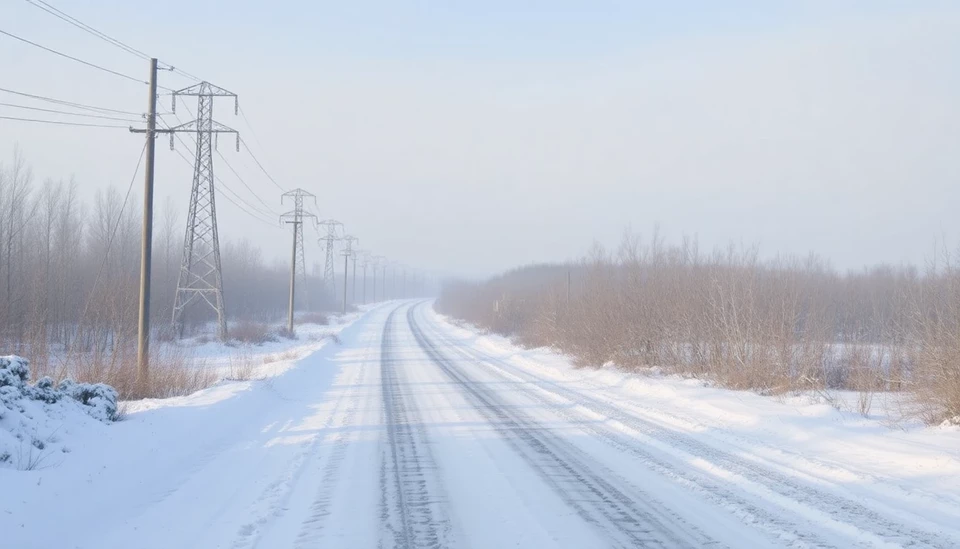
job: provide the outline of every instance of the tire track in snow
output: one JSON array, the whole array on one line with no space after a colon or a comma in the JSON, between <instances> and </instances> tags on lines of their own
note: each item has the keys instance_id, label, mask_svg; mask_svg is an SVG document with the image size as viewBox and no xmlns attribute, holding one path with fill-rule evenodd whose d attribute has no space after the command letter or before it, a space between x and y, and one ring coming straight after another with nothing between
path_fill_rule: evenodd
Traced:
<instances>
[{"instance_id":1,"label":"tire track in snow","mask_svg":"<svg viewBox=\"0 0 960 549\"><path fill-rule=\"evenodd\" d=\"M407 321L418 343L435 364L463 391L468 401L486 418L508 443L557 493L584 520L593 525L617 547L658 547L664 549L700 547L716 543L694 527L663 509L650 504L653 499L643 493L641 498L632 498L616 486L627 486L626 482L609 471L599 471L587 465L587 458L576 448L515 409L503 403L494 392L485 388L484 384L471 381L427 338L417 323L412 306L407 312Z\"/></svg>"},{"instance_id":2,"label":"tire track in snow","mask_svg":"<svg viewBox=\"0 0 960 549\"><path fill-rule=\"evenodd\" d=\"M815 532L826 525L815 517L824 515L833 520L832 529L839 534L871 546L891 543L906 547L942 548L960 546L960 539L937 530L936 525L923 529L897 522L895 516L886 516L858 501L800 482L786 474L760 466L757 462L738 457L681 432L666 428L652 421L630 413L612 403L566 387L559 383L537 377L505 361L478 350L466 347L447 337L440 335L449 345L501 377L506 375L536 388L541 394L528 390L528 394L568 418L575 419L572 411L545 399L541 393L547 393L574 404L683 453L689 458L700 458L713 466L756 485L752 493L791 513L803 513L809 517L807 531L800 538L817 546L825 544ZM580 425L607 442L646 460L664 470L691 480L700 488L721 498L730 499L730 489L719 485L703 472L692 470L683 471L636 445L623 444L622 437L610 428L601 428L594 424ZM789 523L741 500L746 510L780 528Z\"/></svg>"},{"instance_id":3,"label":"tire track in snow","mask_svg":"<svg viewBox=\"0 0 960 549\"><path fill-rule=\"evenodd\" d=\"M704 497L713 503L728 510L748 525L766 533L778 545L796 548L819 548L834 547L821 539L815 531L815 526L785 519L731 491L701 471L679 467L675 460L664 459L618 434L591 421L583 421L582 415L578 415L566 406L558 406L557 402L549 400L540 394L527 394L530 398L590 435L631 456L648 469L675 481L680 485ZM434 334L451 348L480 366L509 383L520 384L515 377L509 377L479 361L455 342L434 329Z\"/></svg>"},{"instance_id":4,"label":"tire track in snow","mask_svg":"<svg viewBox=\"0 0 960 549\"><path fill-rule=\"evenodd\" d=\"M380 509L384 535L379 546L406 549L436 548L445 546L449 522L443 515L439 475L429 448L429 442L413 398L404 398L399 373L403 360L397 356L394 319L398 307L387 318L381 349L381 386L384 420L388 444L383 448L380 473L381 495Z\"/></svg>"},{"instance_id":5,"label":"tire track in snow","mask_svg":"<svg viewBox=\"0 0 960 549\"><path fill-rule=\"evenodd\" d=\"M302 445L304 449L292 458L283 472L266 487L255 502L250 520L241 526L233 545L233 549L253 548L258 547L263 535L274 521L287 511L289 500L308 468L319 459L318 453L325 440L319 433L313 440ZM341 385L347 388L341 390L329 415L320 428L320 432L333 428L337 419L345 415L349 418L356 411L358 396L350 387L355 386L364 373L362 368ZM350 423L348 418L344 423Z\"/></svg>"},{"instance_id":6,"label":"tire track in snow","mask_svg":"<svg viewBox=\"0 0 960 549\"><path fill-rule=\"evenodd\" d=\"M343 432L339 432L335 436L330 453L324 466L317 492L307 517L302 523L294 545L295 549L303 549L321 546L321 541L326 525L326 519L330 515L336 488L342 480L341 468L351 442L350 438ZM358 385L363 387L368 385L374 372L370 365L372 354L369 349L361 364ZM353 425L359 412L367 406L360 406L358 395L354 394L354 398L339 427ZM368 404L372 397L372 392L368 392L368 396L364 405Z\"/></svg>"}]
</instances>

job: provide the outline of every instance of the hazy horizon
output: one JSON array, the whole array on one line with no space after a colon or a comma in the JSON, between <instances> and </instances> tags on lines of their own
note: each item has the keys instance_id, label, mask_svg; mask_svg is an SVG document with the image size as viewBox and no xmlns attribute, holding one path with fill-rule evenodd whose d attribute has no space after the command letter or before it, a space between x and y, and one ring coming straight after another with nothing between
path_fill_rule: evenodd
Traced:
<instances>
[{"instance_id":1,"label":"hazy horizon","mask_svg":"<svg viewBox=\"0 0 960 549\"><path fill-rule=\"evenodd\" d=\"M342 220L365 248L412 266L448 274L484 276L529 263L577 259L596 241L614 248L627 226L646 235L657 224L668 241L695 234L705 250L732 242L759 245L763 257L814 252L843 272L881 263L923 265L938 241L955 242L960 226L952 206L960 200L955 157L960 141L960 70L951 62L960 47L960 6L953 3L861 2L772 6L762 2L690 3L687 9L655 3L536 3L522 8L503 1L468 7L401 8L390 3L261 5L254 2L223 8L212 2L135 5L113 0L92 5L63 1L55 6L146 52L238 94L254 133L226 100L216 105L215 119L238 129L283 188L301 187L317 194L319 215ZM75 176L85 199L109 185L126 190L143 141L123 129L63 128L0 120L0 159L6 165L19 144L38 181ZM138 112L144 109L147 87L106 75L0 35L3 88ZM127 74L146 77L146 64L21 1L0 6L0 28ZM289 228L257 222L221 198L217 203L222 240L252 239L270 259L287 257ZM158 142L156 203L170 196L181 211L186 210L192 171L160 138ZM218 150L271 209L282 212L278 190L228 138ZM237 193L259 204L216 155L216 173ZM161 85L177 89L192 83L176 74L161 73ZM312 242L306 250L308 264L320 260L320 248ZM35 104L1 92L0 103ZM0 116L30 115L0 106Z\"/></svg>"}]
</instances>

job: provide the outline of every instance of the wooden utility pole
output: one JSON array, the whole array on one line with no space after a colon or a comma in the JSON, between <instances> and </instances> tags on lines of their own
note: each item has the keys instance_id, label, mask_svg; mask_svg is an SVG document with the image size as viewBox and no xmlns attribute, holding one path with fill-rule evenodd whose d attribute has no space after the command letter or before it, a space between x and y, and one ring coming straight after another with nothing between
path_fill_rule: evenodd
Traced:
<instances>
[{"instance_id":1,"label":"wooden utility pole","mask_svg":"<svg viewBox=\"0 0 960 549\"><path fill-rule=\"evenodd\" d=\"M305 218L315 218L314 214L304 213L304 198L311 198L316 202L315 195L298 188L281 194L281 204L288 198L292 198L294 202L294 209L279 216L281 220L293 226L293 238L291 262L291 273L289 289L288 330L291 336L294 332L295 281L298 270L304 286L301 291L304 305L308 304L307 293L307 282L303 240L303 224Z\"/></svg>"},{"instance_id":2,"label":"wooden utility pole","mask_svg":"<svg viewBox=\"0 0 960 549\"><path fill-rule=\"evenodd\" d=\"M359 252L355 251L352 255L352 284L353 286L352 291L352 295L351 299L354 305L355 305L357 301L356 297L357 293L357 286L356 282L357 268L356 264L357 262L357 257Z\"/></svg>"},{"instance_id":3,"label":"wooden utility pole","mask_svg":"<svg viewBox=\"0 0 960 549\"><path fill-rule=\"evenodd\" d=\"M345 314L347 309L348 281L348 265L350 257L355 255L353 245L360 240L354 236L344 235L340 238L345 242L345 247L341 254L344 256L343 287L342 314ZM354 271L354 284L355 282L355 269Z\"/></svg>"},{"instance_id":4,"label":"wooden utility pole","mask_svg":"<svg viewBox=\"0 0 960 549\"><path fill-rule=\"evenodd\" d=\"M342 310L342 314L345 314L347 309L347 279L348 269L349 253L344 253L344 278L343 291Z\"/></svg>"},{"instance_id":5,"label":"wooden utility pole","mask_svg":"<svg viewBox=\"0 0 960 549\"><path fill-rule=\"evenodd\" d=\"M295 221L289 222L294 224L291 265L289 291L288 322L287 328L290 336L294 333L294 317L295 295L295 287L297 260L298 240L298 234L301 222L299 219Z\"/></svg>"},{"instance_id":6,"label":"wooden utility pole","mask_svg":"<svg viewBox=\"0 0 960 549\"><path fill-rule=\"evenodd\" d=\"M149 374L150 303L150 294L152 250L153 207L156 124L157 76L157 58L150 58L149 91L145 150L146 148L141 249L140 292L138 334L138 377L141 382L146 382Z\"/></svg>"}]
</instances>

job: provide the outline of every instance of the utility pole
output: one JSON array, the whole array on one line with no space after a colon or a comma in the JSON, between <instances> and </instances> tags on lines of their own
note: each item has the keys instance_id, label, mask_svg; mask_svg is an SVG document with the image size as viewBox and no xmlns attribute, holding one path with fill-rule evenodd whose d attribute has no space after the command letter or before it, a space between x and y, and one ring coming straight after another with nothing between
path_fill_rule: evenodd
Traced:
<instances>
[{"instance_id":1,"label":"utility pole","mask_svg":"<svg viewBox=\"0 0 960 549\"><path fill-rule=\"evenodd\" d=\"M303 241L303 217L311 217L315 219L315 215L308 213L304 215L303 201L304 197L313 198L316 203L315 195L298 188L281 194L281 203L287 198L292 198L294 202L294 210L285 213L280 216L282 221L293 225L293 238L289 298L288 321L288 330L290 334L294 334L295 282L298 266L302 276L303 286L302 294L304 303L308 305L308 295L306 283L306 272Z\"/></svg>"},{"instance_id":2,"label":"utility pole","mask_svg":"<svg viewBox=\"0 0 960 549\"><path fill-rule=\"evenodd\" d=\"M363 258L361 263L363 270L363 281L362 304L366 306L367 300L367 268L369 261L370 255L368 251L362 251L361 254Z\"/></svg>"},{"instance_id":3,"label":"utility pole","mask_svg":"<svg viewBox=\"0 0 960 549\"><path fill-rule=\"evenodd\" d=\"M239 153L239 132L213 120L214 97L232 97L234 101L234 115L238 114L239 106L237 95L204 81L192 86L172 92L172 113L176 112L177 97L182 96L196 96L198 100L197 119L172 128L154 131L170 134L170 146L172 151L175 133L191 132L196 134L196 149L194 175L187 221L181 267L178 278L173 315L173 324L178 337L182 337L187 307L197 299L207 304L217 315L219 339L226 341L227 328L222 285L222 273L215 199L213 161L213 151L216 145L213 136L222 133L232 133L236 135L236 149Z\"/></svg>"},{"instance_id":4,"label":"utility pole","mask_svg":"<svg viewBox=\"0 0 960 549\"><path fill-rule=\"evenodd\" d=\"M375 256L372 258L373 274L373 302L377 302L377 271L381 264L386 259L382 256ZM383 299L384 295L381 295L381 299Z\"/></svg>"},{"instance_id":5,"label":"utility pole","mask_svg":"<svg viewBox=\"0 0 960 549\"><path fill-rule=\"evenodd\" d=\"M383 265L383 276L379 277L384 280L380 283L383 287L383 300L386 301L387 299L387 262L384 258Z\"/></svg>"},{"instance_id":6,"label":"utility pole","mask_svg":"<svg viewBox=\"0 0 960 549\"><path fill-rule=\"evenodd\" d=\"M372 302L377 302L376 296L377 264L378 266L377 258L371 258L370 264L372 262L373 270L373 283Z\"/></svg>"},{"instance_id":7,"label":"utility pole","mask_svg":"<svg viewBox=\"0 0 960 549\"><path fill-rule=\"evenodd\" d=\"M352 255L352 281L353 287L352 292L352 296L351 300L355 305L357 302L356 296L357 292L356 276L357 274L357 263L358 255L365 253L360 250L353 250Z\"/></svg>"},{"instance_id":8,"label":"utility pole","mask_svg":"<svg viewBox=\"0 0 960 549\"><path fill-rule=\"evenodd\" d=\"M344 273L342 312L345 315L347 307L348 263L349 259L353 253L352 245L359 240L357 237L347 235L343 235L342 239L345 243L345 247L341 253L344 257Z\"/></svg>"},{"instance_id":9,"label":"utility pole","mask_svg":"<svg viewBox=\"0 0 960 549\"><path fill-rule=\"evenodd\" d=\"M145 135L145 146L146 150L143 213L141 244L140 288L139 303L138 342L137 365L138 378L143 384L147 381L149 366L150 308L150 285L151 281L153 210L156 124L157 80L157 58L150 58L150 67L148 106ZM140 132L131 128L131 132Z\"/></svg>"},{"instance_id":10,"label":"utility pole","mask_svg":"<svg viewBox=\"0 0 960 549\"><path fill-rule=\"evenodd\" d=\"M391 293L394 299L400 296L397 290L397 270L399 266L399 262L393 262L392 265L393 269L392 284L392 291Z\"/></svg>"},{"instance_id":11,"label":"utility pole","mask_svg":"<svg viewBox=\"0 0 960 549\"><path fill-rule=\"evenodd\" d=\"M320 237L320 243L325 249L325 258L323 282L325 287L333 299L336 299L335 274L335 242L341 239L337 233L337 227L342 228L343 224L333 219L320 221L318 225L326 227L326 234Z\"/></svg>"}]
</instances>

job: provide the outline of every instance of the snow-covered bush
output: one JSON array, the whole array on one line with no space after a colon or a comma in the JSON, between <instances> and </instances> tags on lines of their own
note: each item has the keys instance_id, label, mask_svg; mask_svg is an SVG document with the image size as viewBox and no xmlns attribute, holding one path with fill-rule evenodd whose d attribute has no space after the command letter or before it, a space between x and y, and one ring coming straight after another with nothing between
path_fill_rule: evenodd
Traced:
<instances>
[{"instance_id":1,"label":"snow-covered bush","mask_svg":"<svg viewBox=\"0 0 960 549\"><path fill-rule=\"evenodd\" d=\"M77 383L68 379L61 382L59 386L59 391L89 408L88 414L102 421L112 421L118 419L118 409L117 405L118 393L113 387L102 383L93 384Z\"/></svg>"},{"instance_id":2,"label":"snow-covered bush","mask_svg":"<svg viewBox=\"0 0 960 549\"><path fill-rule=\"evenodd\" d=\"M78 383L66 379L57 386L50 377L42 377L33 384L29 384L30 372L28 361L18 356L1 356L0 361L0 468L13 468L21 470L34 470L57 465L60 455L70 452L65 440L91 429L102 428L101 423L109 423L118 419L117 392L110 385Z\"/></svg>"},{"instance_id":3,"label":"snow-covered bush","mask_svg":"<svg viewBox=\"0 0 960 549\"><path fill-rule=\"evenodd\" d=\"M22 409L18 402L22 400L38 401L48 404L53 404L64 398L69 398L82 405L81 409L94 418L106 422L118 419L118 393L113 387L100 383L96 384L78 383L68 379L63 381L56 388L52 379L48 377L43 377L31 386L28 382L30 376L29 362L21 357L12 355L0 357L0 418L3 413L2 407L8 410Z\"/></svg>"},{"instance_id":4,"label":"snow-covered bush","mask_svg":"<svg viewBox=\"0 0 960 549\"><path fill-rule=\"evenodd\" d=\"M28 362L23 358L16 356L5 356L0 358L0 387L8 387L21 388L25 386L29 377L29 373Z\"/></svg>"}]
</instances>

